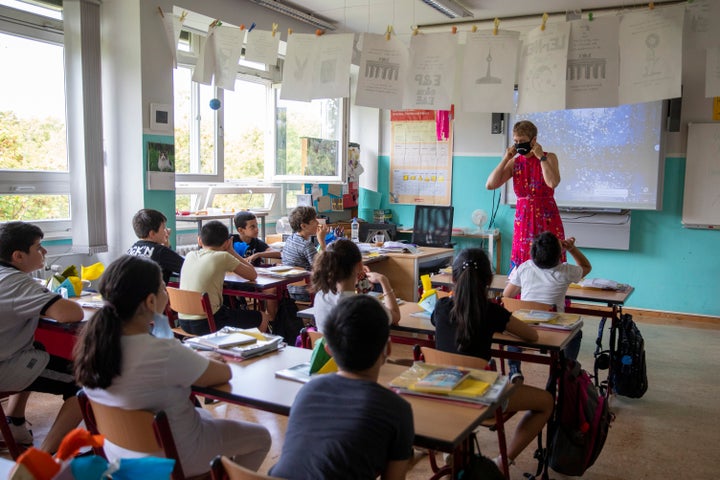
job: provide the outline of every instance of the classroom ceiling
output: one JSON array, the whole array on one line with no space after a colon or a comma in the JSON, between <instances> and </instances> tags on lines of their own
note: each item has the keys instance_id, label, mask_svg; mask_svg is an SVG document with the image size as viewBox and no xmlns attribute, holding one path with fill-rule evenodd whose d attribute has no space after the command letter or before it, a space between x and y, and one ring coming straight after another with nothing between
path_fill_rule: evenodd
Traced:
<instances>
[{"instance_id":1,"label":"classroom ceiling","mask_svg":"<svg viewBox=\"0 0 720 480\"><path fill-rule=\"evenodd\" d=\"M329 20L338 27L336 32L359 32L384 33L390 23L398 35L410 34L412 25L452 24L453 20L427 5L421 0L298 0L290 1L280 0ZM508 19L514 17L538 16L538 24L543 13L564 13L578 10L587 12L599 9L638 7L648 5L642 2L622 0L455 0L460 4L472 12L476 20ZM671 0L653 2L657 5L664 3L678 3Z\"/></svg>"}]
</instances>

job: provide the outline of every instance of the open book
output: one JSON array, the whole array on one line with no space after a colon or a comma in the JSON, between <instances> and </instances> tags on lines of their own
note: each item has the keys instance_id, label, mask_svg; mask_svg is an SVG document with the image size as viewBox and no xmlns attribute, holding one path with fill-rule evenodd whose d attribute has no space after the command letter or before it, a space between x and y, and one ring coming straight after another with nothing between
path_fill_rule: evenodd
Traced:
<instances>
[{"instance_id":1,"label":"open book","mask_svg":"<svg viewBox=\"0 0 720 480\"><path fill-rule=\"evenodd\" d=\"M540 328L544 328L566 330L573 330L583 325L582 317L577 314L531 310L522 309L514 311L513 316L524 322L535 325Z\"/></svg>"},{"instance_id":2,"label":"open book","mask_svg":"<svg viewBox=\"0 0 720 480\"><path fill-rule=\"evenodd\" d=\"M469 370L451 367L440 367L431 371L426 375L408 387L412 390L421 392L438 393L449 393L468 377L470 373Z\"/></svg>"},{"instance_id":3,"label":"open book","mask_svg":"<svg viewBox=\"0 0 720 480\"><path fill-rule=\"evenodd\" d=\"M261 355L278 350L283 343L283 337L260 332L257 328L247 329L242 329L231 327L226 327L216 332L206 335L186 339L185 343L198 350L212 350L224 355L232 356L245 359ZM223 338L239 338L232 335L239 334L252 339L251 343L228 345L223 345Z\"/></svg>"}]
</instances>

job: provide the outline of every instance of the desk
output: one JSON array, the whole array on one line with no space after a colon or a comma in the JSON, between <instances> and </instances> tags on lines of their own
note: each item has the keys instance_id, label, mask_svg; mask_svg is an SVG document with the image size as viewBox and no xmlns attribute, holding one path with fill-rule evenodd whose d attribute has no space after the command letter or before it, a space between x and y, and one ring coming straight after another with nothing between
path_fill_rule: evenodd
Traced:
<instances>
[{"instance_id":1,"label":"desk","mask_svg":"<svg viewBox=\"0 0 720 480\"><path fill-rule=\"evenodd\" d=\"M257 268L258 277L253 281L248 280L233 272L229 272L225 274L223 293L225 295L240 296L264 300L275 300L279 301L283 296L284 291L289 284L309 279L311 272L307 271L288 276L270 275L264 272L262 268ZM276 293L272 294L264 291L274 288Z\"/></svg>"},{"instance_id":2,"label":"desk","mask_svg":"<svg viewBox=\"0 0 720 480\"><path fill-rule=\"evenodd\" d=\"M68 360L73 360L72 351L76 342L80 328L88 321L97 310L94 308L83 308L84 318L81 322L62 323L52 319L41 317L35 332L35 340L43 345L49 354ZM74 300L87 300L83 296Z\"/></svg>"},{"instance_id":3,"label":"desk","mask_svg":"<svg viewBox=\"0 0 720 480\"><path fill-rule=\"evenodd\" d=\"M286 347L278 352L241 362L229 361L233 376L229 383L223 385L210 387L193 387L193 392L199 395L260 409L288 416L295 398L303 384L273 376L275 371L293 366L310 360L311 350L292 347ZM407 395L402 397L412 405L415 433L414 445L450 453L458 451L466 446L474 429L494 414L497 404L489 406L443 402L437 400ZM404 366L385 364L381 369L378 381L381 385L388 386L389 382L408 368ZM442 408L442 421L438 422L438 411ZM502 400L509 394L508 390Z\"/></svg>"},{"instance_id":4,"label":"desk","mask_svg":"<svg viewBox=\"0 0 720 480\"><path fill-rule=\"evenodd\" d=\"M234 221L235 212L231 213L211 214L203 214L175 215L176 222L190 222L195 223L199 234L204 221L217 220L229 220L229 230L232 234L234 230ZM255 216L260 219L260 238L264 240L266 236L266 217L268 216L268 212L261 212L251 211Z\"/></svg>"},{"instance_id":5,"label":"desk","mask_svg":"<svg viewBox=\"0 0 720 480\"><path fill-rule=\"evenodd\" d=\"M392 287L395 291L397 297L407 301L416 302L419 300L417 285L418 285L420 268L423 263L431 262L446 258L452 260L454 252L452 248L418 247L416 253L382 253L388 258L387 261L373 265L372 270L385 275L389 280Z\"/></svg>"},{"instance_id":6,"label":"desk","mask_svg":"<svg viewBox=\"0 0 720 480\"><path fill-rule=\"evenodd\" d=\"M460 233L453 231L451 235L451 241L454 239L458 240L467 239L476 239L487 240L488 244L487 252L491 263L495 262L495 272L501 272L502 251L501 234L500 229L494 229L489 231L484 231L473 233ZM413 229L398 229L397 233L404 234L413 234Z\"/></svg>"}]
</instances>

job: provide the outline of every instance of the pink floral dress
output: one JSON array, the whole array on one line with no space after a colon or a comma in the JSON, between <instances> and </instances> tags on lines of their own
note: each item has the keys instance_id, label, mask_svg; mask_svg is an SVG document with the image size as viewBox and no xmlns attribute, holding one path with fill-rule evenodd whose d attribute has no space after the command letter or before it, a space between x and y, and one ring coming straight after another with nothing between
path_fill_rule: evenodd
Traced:
<instances>
[{"instance_id":1,"label":"pink floral dress","mask_svg":"<svg viewBox=\"0 0 720 480\"><path fill-rule=\"evenodd\" d=\"M519 154L514 160L513 179L513 187L517 200L511 256L511 269L531 258L530 252L532 243L535 236L545 231L551 231L561 240L565 238L563 225L554 196L554 190L544 182L540 160L534 156L527 158ZM563 250L562 261L566 261L566 256Z\"/></svg>"}]
</instances>

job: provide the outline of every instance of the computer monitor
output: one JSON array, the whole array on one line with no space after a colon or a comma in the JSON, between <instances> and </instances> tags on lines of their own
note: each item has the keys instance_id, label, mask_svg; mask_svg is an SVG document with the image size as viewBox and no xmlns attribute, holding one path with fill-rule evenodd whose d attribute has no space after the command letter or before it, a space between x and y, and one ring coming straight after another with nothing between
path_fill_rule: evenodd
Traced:
<instances>
[{"instance_id":1,"label":"computer monitor","mask_svg":"<svg viewBox=\"0 0 720 480\"><path fill-rule=\"evenodd\" d=\"M454 208L451 206L434 206L416 205L415 210L412 239L412 243L422 246L439 247L452 247L451 239L453 223L453 216Z\"/></svg>"}]
</instances>

